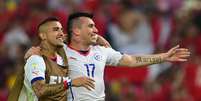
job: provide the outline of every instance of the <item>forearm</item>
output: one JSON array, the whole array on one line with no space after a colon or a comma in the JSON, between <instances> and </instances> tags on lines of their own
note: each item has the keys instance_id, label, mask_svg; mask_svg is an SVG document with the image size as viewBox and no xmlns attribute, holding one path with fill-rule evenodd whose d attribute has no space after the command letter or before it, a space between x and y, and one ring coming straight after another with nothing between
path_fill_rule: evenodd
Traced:
<instances>
[{"instance_id":1,"label":"forearm","mask_svg":"<svg viewBox=\"0 0 201 101\"><path fill-rule=\"evenodd\" d=\"M36 81L33 85L33 89L37 97L40 97L38 98L50 95L52 95L56 94L65 90L64 85L63 83L57 84L46 84L42 82L44 81Z\"/></svg>"},{"instance_id":2,"label":"forearm","mask_svg":"<svg viewBox=\"0 0 201 101\"><path fill-rule=\"evenodd\" d=\"M144 66L148 65L161 63L165 61L165 53L160 53L162 54L147 55L138 56L130 55L124 55L121 60L119 64L121 66L136 67L140 66Z\"/></svg>"},{"instance_id":3,"label":"forearm","mask_svg":"<svg viewBox=\"0 0 201 101\"><path fill-rule=\"evenodd\" d=\"M132 63L132 66L143 66L148 65L161 63L165 61L164 56L164 54L154 54L156 55L151 55L137 56L132 56L132 58L133 58L135 62Z\"/></svg>"}]
</instances>

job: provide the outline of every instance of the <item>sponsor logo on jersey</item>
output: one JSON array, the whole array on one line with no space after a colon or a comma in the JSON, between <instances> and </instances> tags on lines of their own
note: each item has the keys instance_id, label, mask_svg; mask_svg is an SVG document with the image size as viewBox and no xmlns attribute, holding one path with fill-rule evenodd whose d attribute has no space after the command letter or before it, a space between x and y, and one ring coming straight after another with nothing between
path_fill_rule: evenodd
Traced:
<instances>
[{"instance_id":1,"label":"sponsor logo on jersey","mask_svg":"<svg viewBox=\"0 0 201 101\"><path fill-rule=\"evenodd\" d=\"M49 84L56 84L66 81L67 81L71 78L67 77L55 76L50 76L50 79Z\"/></svg>"},{"instance_id":2,"label":"sponsor logo on jersey","mask_svg":"<svg viewBox=\"0 0 201 101\"><path fill-rule=\"evenodd\" d=\"M38 65L37 63L36 63L32 63L31 65L34 69L39 66Z\"/></svg>"}]
</instances>

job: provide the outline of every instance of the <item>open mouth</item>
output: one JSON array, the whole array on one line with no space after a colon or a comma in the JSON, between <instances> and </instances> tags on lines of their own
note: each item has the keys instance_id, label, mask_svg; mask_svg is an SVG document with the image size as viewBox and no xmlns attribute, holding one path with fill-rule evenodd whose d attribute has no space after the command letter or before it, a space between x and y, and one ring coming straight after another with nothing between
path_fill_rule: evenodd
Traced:
<instances>
[{"instance_id":1,"label":"open mouth","mask_svg":"<svg viewBox=\"0 0 201 101\"><path fill-rule=\"evenodd\" d=\"M64 41L62 37L59 37L56 39L63 42Z\"/></svg>"},{"instance_id":2,"label":"open mouth","mask_svg":"<svg viewBox=\"0 0 201 101\"><path fill-rule=\"evenodd\" d=\"M99 36L96 34L92 34L91 37L96 38Z\"/></svg>"}]
</instances>

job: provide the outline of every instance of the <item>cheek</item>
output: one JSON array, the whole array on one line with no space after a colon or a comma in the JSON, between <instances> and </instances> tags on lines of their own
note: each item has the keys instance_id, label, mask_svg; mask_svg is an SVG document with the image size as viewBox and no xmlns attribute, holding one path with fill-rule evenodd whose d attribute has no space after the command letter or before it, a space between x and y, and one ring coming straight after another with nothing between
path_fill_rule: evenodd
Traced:
<instances>
[{"instance_id":1,"label":"cheek","mask_svg":"<svg viewBox=\"0 0 201 101\"><path fill-rule=\"evenodd\" d=\"M49 39L47 40L54 41L56 37L54 34L53 34L49 35L47 38Z\"/></svg>"}]
</instances>

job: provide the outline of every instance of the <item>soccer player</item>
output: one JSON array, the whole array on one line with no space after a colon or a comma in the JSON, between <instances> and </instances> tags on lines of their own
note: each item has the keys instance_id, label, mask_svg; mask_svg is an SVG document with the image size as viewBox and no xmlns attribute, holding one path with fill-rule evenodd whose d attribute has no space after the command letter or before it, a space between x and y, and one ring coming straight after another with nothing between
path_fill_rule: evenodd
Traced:
<instances>
[{"instance_id":1,"label":"soccer player","mask_svg":"<svg viewBox=\"0 0 201 101\"><path fill-rule=\"evenodd\" d=\"M40 45L41 48L40 55L33 55L28 58L24 67L24 71L23 75L24 75L23 81L15 81L18 82L24 82L21 84L23 84L22 88L18 97L14 99L15 96L11 95L9 97L9 101L39 101L67 101L67 89L70 89L72 85L73 86L77 87L82 86L89 90L94 88L94 83L93 85L94 80L87 77L81 77L71 80L68 76L68 63L66 55L63 48L63 39L64 35L62 26L58 19L54 18L55 17L50 17L41 22L38 27L38 33L41 40ZM12 94L16 92L16 93L19 91L13 91ZM20 88L20 85L15 86Z\"/></svg>"},{"instance_id":2,"label":"soccer player","mask_svg":"<svg viewBox=\"0 0 201 101\"><path fill-rule=\"evenodd\" d=\"M169 50L168 52L164 53L149 55L139 56L133 55L123 54L117 51L116 51L109 47L108 48L97 45L93 45L96 41L96 34L98 33L98 29L95 26L95 24L93 20L92 21L93 16L92 14L81 12L77 12L79 13L74 13L69 16L67 24L67 31L69 40L69 44L68 46L64 46L64 50L65 50L68 57L69 69L69 76L73 79L83 76L86 76L92 78L95 82L95 87L96 88L91 91L90 91L83 87L76 87L78 88L73 87L73 92L75 100L76 101L103 101L105 100L105 96L104 89L105 91L104 80L104 73L105 65L122 66L134 67L155 64L165 62L169 62L178 61L180 62L187 61L187 59L190 55L190 53L187 49L183 48L179 48L179 45L176 46Z\"/></svg>"},{"instance_id":3,"label":"soccer player","mask_svg":"<svg viewBox=\"0 0 201 101\"><path fill-rule=\"evenodd\" d=\"M79 13L74 13L70 15L68 19L67 25L68 41L69 39L68 45L64 45L64 49L66 54L67 54L69 67L69 77L72 79L78 78L84 76L88 77L94 80L95 82L94 81L95 88L91 90L87 90L86 88L82 87L72 87L72 89L74 97L74 101L104 101L105 99L105 95L104 90L105 92L104 79L104 73L105 65L122 66L134 67L155 64L165 62L171 62L178 61L180 62L187 61L187 59L190 55L190 53L187 49L183 48L179 48L179 45L176 46L169 50L168 52L164 53L149 55L138 56L136 55L123 54L117 51L116 51L110 47L105 47L98 45L94 45L97 41L97 36L98 30L95 26L95 24L93 20L92 21L93 16L92 14L83 12L77 12ZM34 51L30 51L26 54L34 54ZM69 99L72 97L69 93Z\"/></svg>"}]
</instances>

